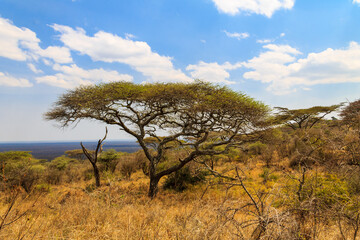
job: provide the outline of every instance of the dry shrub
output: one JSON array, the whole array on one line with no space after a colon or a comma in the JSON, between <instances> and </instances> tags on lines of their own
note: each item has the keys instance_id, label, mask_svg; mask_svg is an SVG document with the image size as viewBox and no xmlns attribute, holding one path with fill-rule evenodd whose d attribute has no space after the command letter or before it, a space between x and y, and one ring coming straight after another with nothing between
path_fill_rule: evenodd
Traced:
<instances>
[{"instance_id":1,"label":"dry shrub","mask_svg":"<svg viewBox=\"0 0 360 240\"><path fill-rule=\"evenodd\" d=\"M141 161L139 162L137 157L132 155L128 155L124 156L120 159L119 168L121 174L128 180L130 180L132 174L143 167L143 163Z\"/></svg>"}]
</instances>

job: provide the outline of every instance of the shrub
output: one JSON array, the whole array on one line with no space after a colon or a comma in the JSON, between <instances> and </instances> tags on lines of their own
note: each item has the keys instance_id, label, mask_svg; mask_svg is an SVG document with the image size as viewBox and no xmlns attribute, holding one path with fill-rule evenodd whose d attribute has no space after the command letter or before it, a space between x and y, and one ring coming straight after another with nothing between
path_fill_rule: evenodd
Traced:
<instances>
[{"instance_id":1,"label":"shrub","mask_svg":"<svg viewBox=\"0 0 360 240\"><path fill-rule=\"evenodd\" d=\"M49 163L49 167L61 171L65 170L68 166L72 160L72 159L67 157L63 155L63 156L58 157L54 159Z\"/></svg>"},{"instance_id":2,"label":"shrub","mask_svg":"<svg viewBox=\"0 0 360 240\"><path fill-rule=\"evenodd\" d=\"M119 157L124 153L120 153L113 149L109 149L109 150L102 152L99 158L99 161L102 165L103 170L105 171L109 171L113 173L114 173L115 170L117 165L119 162Z\"/></svg>"},{"instance_id":3,"label":"shrub","mask_svg":"<svg viewBox=\"0 0 360 240\"><path fill-rule=\"evenodd\" d=\"M183 191L187 189L188 185L194 185L205 180L206 172L202 171L201 172L197 172L194 174L191 173L190 167L186 166L188 167L184 167L178 171L169 175L165 181L163 188L166 189L172 189L179 192Z\"/></svg>"},{"instance_id":4,"label":"shrub","mask_svg":"<svg viewBox=\"0 0 360 240\"><path fill-rule=\"evenodd\" d=\"M120 166L119 165L120 172L125 178L129 180L131 177L132 173L136 172L137 170L141 168L140 164L137 161L137 159L131 156L126 156L121 159Z\"/></svg>"},{"instance_id":5,"label":"shrub","mask_svg":"<svg viewBox=\"0 0 360 240\"><path fill-rule=\"evenodd\" d=\"M254 155L259 155L263 153L267 147L267 145L263 143L262 143L259 141L256 142L251 144L250 143L248 147L249 151L249 154Z\"/></svg>"},{"instance_id":6,"label":"shrub","mask_svg":"<svg viewBox=\"0 0 360 240\"><path fill-rule=\"evenodd\" d=\"M80 165L77 160L67 157L63 155L54 159L50 162L49 162L47 166L48 166L45 176L45 181L50 184L59 184L64 181L69 182L73 181L78 180L80 179L79 168Z\"/></svg>"},{"instance_id":7,"label":"shrub","mask_svg":"<svg viewBox=\"0 0 360 240\"><path fill-rule=\"evenodd\" d=\"M30 153L31 152L19 151L0 152L0 171L3 175L0 181L2 184L2 190L9 187L20 186L27 192L31 191L35 183L39 180L42 173L44 172L45 168L43 165L43 160L34 159Z\"/></svg>"}]
</instances>

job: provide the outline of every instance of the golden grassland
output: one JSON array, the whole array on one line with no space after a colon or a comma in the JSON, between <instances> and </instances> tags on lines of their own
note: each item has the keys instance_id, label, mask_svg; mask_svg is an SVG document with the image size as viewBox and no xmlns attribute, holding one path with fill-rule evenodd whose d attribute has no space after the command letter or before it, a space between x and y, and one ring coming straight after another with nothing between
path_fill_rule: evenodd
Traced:
<instances>
[{"instance_id":1,"label":"golden grassland","mask_svg":"<svg viewBox=\"0 0 360 240\"><path fill-rule=\"evenodd\" d=\"M151 200L147 197L148 179L142 172L139 171L132 175L131 180L118 179L115 177L104 179L102 187L94 190L86 190L93 180L76 182L58 185L52 185L45 191L35 191L28 195L23 193L17 199L11 213L15 217L25 212L25 216L0 230L0 239L240 239L240 234L249 239L256 226L254 225L240 229L238 223L254 218L254 216L233 210L249 202L248 198L241 187L237 186L230 188L220 180L213 178L204 183L194 186L180 193L170 190L160 190L156 198ZM265 182L261 175L263 167L260 163L241 165L248 175L248 183L249 189L263 188L276 190L278 185L285 183L289 179L284 175L278 174L278 178ZM318 224L318 234L316 239L341 239L334 223L330 222L324 224ZM11 193L1 193L0 215L7 210ZM271 232L280 237L277 239L288 239L285 234L281 237L283 229L280 225L273 228ZM261 239L275 239L270 236L265 236ZM293 222L287 220L290 228ZM225 169L229 167L225 165L221 168ZM276 210L270 207L270 211Z\"/></svg>"}]
</instances>

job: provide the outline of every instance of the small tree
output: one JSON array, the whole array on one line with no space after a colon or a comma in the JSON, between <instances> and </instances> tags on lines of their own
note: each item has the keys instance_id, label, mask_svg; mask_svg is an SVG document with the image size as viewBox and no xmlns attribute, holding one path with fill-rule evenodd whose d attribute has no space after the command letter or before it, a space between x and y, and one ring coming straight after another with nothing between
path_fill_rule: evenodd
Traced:
<instances>
[{"instance_id":1,"label":"small tree","mask_svg":"<svg viewBox=\"0 0 360 240\"><path fill-rule=\"evenodd\" d=\"M81 161L86 159L86 156L84 154L82 149L75 149L73 150L69 150L65 151L66 156L70 157L68 158L73 158L78 160Z\"/></svg>"},{"instance_id":2,"label":"small tree","mask_svg":"<svg viewBox=\"0 0 360 240\"><path fill-rule=\"evenodd\" d=\"M290 127L294 130L298 129L306 129L311 128L326 116L332 112L338 109L341 105L324 106L316 106L306 109L290 109L282 107L275 107L275 109L279 111L275 115L275 123L285 124Z\"/></svg>"},{"instance_id":3,"label":"small tree","mask_svg":"<svg viewBox=\"0 0 360 240\"><path fill-rule=\"evenodd\" d=\"M105 171L109 171L112 173L114 173L117 165L118 165L120 156L124 154L120 152L120 153L113 149L109 149L109 150L103 152L99 157L99 161L103 164L104 170Z\"/></svg>"},{"instance_id":4,"label":"small tree","mask_svg":"<svg viewBox=\"0 0 360 240\"><path fill-rule=\"evenodd\" d=\"M198 81L190 84L172 83L136 84L124 82L117 82L92 86L83 86L67 92L57 101L52 109L45 114L46 119L59 121L64 127L83 119L94 119L112 125L117 125L122 130L136 138L149 162L149 171L150 183L148 195L152 198L157 194L159 180L163 177L177 171L199 156L221 154L227 151L237 143L244 141L243 135L253 132L263 121L268 111L266 106L241 93L234 92L225 87L216 86ZM188 154L169 167L159 171L158 164L164 156L166 149L185 148L189 149ZM155 144L148 144L145 139L150 137L157 140Z\"/></svg>"}]
</instances>

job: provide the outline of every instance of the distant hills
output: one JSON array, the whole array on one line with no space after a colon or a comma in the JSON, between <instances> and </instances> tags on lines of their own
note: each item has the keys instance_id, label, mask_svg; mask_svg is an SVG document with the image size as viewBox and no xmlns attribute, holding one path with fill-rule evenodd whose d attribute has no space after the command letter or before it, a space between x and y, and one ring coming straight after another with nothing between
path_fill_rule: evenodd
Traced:
<instances>
[{"instance_id":1,"label":"distant hills","mask_svg":"<svg viewBox=\"0 0 360 240\"><path fill-rule=\"evenodd\" d=\"M9 151L30 151L35 158L51 160L66 153L64 152L68 150L81 149L80 142L20 142L18 143L0 143L0 152ZM136 142L132 141L105 141L103 148L105 150L110 149L114 149L117 151L126 152L130 153L135 152L141 148ZM87 142L83 142L84 146L89 149L95 149L97 142L95 141L89 141Z\"/></svg>"}]
</instances>

